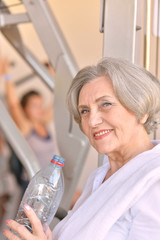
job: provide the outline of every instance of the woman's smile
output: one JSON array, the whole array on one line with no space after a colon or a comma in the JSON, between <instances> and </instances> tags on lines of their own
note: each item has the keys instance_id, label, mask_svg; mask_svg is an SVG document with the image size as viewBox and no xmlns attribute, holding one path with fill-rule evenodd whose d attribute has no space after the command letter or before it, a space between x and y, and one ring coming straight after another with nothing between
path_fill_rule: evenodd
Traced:
<instances>
[{"instance_id":1,"label":"woman's smile","mask_svg":"<svg viewBox=\"0 0 160 240\"><path fill-rule=\"evenodd\" d=\"M95 140L100 140L104 138L110 134L112 130L106 129L102 129L104 130L100 130L93 133L93 137L94 135Z\"/></svg>"}]
</instances>

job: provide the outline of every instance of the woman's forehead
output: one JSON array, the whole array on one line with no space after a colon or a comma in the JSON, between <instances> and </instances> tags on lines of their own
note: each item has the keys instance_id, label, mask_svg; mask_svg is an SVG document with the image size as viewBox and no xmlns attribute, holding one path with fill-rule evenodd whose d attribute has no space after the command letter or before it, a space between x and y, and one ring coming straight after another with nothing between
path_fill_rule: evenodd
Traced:
<instances>
[{"instance_id":1,"label":"woman's forehead","mask_svg":"<svg viewBox=\"0 0 160 240\"><path fill-rule=\"evenodd\" d=\"M115 94L112 83L110 79L103 76L104 77L99 77L85 84L82 88L79 95L79 103L88 98L92 97L97 99L108 95L109 97L114 96L115 96Z\"/></svg>"}]
</instances>

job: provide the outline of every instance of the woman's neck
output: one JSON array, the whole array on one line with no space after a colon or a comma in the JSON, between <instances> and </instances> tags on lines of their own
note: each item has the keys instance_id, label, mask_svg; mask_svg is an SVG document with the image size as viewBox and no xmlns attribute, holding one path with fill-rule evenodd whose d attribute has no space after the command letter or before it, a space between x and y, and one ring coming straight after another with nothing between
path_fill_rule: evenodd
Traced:
<instances>
[{"instance_id":1,"label":"woman's neck","mask_svg":"<svg viewBox=\"0 0 160 240\"><path fill-rule=\"evenodd\" d=\"M110 164L110 169L107 173L105 180L115 173L117 171L124 165L129 161L138 155L146 151L150 150L154 147L149 138L149 136L147 140L146 138L146 141L142 141L136 144L137 145L132 147L132 151L127 151L127 148L126 151L111 153L113 154L108 155L109 160Z\"/></svg>"},{"instance_id":2,"label":"woman's neck","mask_svg":"<svg viewBox=\"0 0 160 240\"><path fill-rule=\"evenodd\" d=\"M47 137L48 136L48 132L45 125L44 124L39 122L40 123L37 122L33 124L33 127L37 134L41 136L42 137Z\"/></svg>"}]
</instances>

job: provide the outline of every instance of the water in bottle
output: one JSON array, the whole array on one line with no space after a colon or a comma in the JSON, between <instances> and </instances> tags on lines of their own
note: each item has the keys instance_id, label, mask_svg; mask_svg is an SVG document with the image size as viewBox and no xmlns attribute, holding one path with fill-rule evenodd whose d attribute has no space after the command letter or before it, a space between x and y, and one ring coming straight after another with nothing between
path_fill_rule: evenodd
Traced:
<instances>
[{"instance_id":1,"label":"water in bottle","mask_svg":"<svg viewBox=\"0 0 160 240\"><path fill-rule=\"evenodd\" d=\"M46 226L48 226L52 220L57 210L61 200L63 194L64 186L64 182L62 168L64 164L64 158L54 155L54 156L49 165L35 174L35 175L31 180L24 194L15 220L19 223L23 225L31 232L32 232L32 228L29 220L26 215L24 211L24 205L27 204L33 209L43 225L44 231L46 230Z\"/></svg>"}]
</instances>

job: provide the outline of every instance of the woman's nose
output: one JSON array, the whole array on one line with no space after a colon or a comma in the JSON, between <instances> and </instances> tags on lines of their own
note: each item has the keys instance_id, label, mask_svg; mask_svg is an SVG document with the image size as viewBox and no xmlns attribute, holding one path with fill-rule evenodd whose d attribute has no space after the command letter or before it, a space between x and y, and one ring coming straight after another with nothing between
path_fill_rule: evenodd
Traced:
<instances>
[{"instance_id":1,"label":"woman's nose","mask_svg":"<svg viewBox=\"0 0 160 240\"><path fill-rule=\"evenodd\" d=\"M94 112L90 112L89 121L90 128L91 127L95 127L100 124L102 123L102 117L100 113L96 111Z\"/></svg>"}]
</instances>

